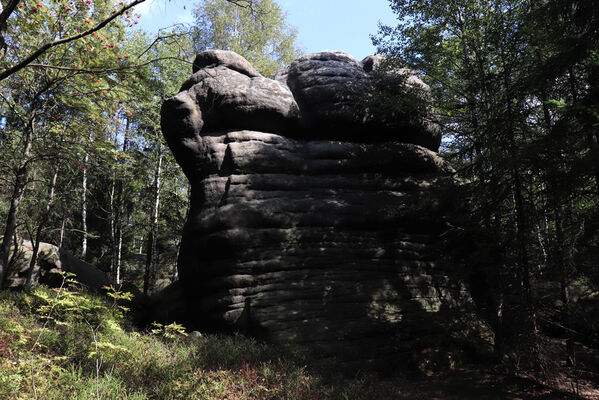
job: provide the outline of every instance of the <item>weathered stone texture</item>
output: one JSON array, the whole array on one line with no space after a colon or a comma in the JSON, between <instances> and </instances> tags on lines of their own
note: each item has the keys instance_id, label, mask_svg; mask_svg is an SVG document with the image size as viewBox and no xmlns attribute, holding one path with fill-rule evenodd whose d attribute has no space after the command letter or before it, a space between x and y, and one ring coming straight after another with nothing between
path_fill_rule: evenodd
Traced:
<instances>
[{"instance_id":1,"label":"weathered stone texture","mask_svg":"<svg viewBox=\"0 0 599 400\"><path fill-rule=\"evenodd\" d=\"M441 216L449 205L437 192L454 186L453 169L430 149L400 139L413 136L401 134L395 139L372 130L356 136L355 132L371 129L354 118L352 108L356 101L353 85L367 87L368 74L360 64L344 52L326 52L302 57L276 76L276 81L242 72L250 68L233 67L218 62L218 52L197 58L207 59L184 85L181 93L165 102L162 117L163 133L192 185L191 211L183 234L179 264L179 274L190 312L197 326L204 329L236 330L278 343L306 343L325 356L338 356L357 366L406 360L398 355L410 353L423 334L417 322L429 321L421 316L467 303L469 296L457 272L460 268L444 256L439 237L446 229ZM353 132L342 141L347 127ZM417 132L426 136L426 126Z\"/></svg>"},{"instance_id":2,"label":"weathered stone texture","mask_svg":"<svg viewBox=\"0 0 599 400\"><path fill-rule=\"evenodd\" d=\"M88 289L94 291L100 291L105 285L110 285L110 281L104 272L90 264L78 259L68 252L53 245L48 243L41 242L38 251L37 261L32 274L32 284L36 285L39 283L54 287L61 286L63 279L63 273L70 273L75 274L74 278L82 285ZM6 286L12 289L22 288L26 287L26 282L34 247L30 241L24 240L15 253L13 248L10 253L14 252L16 256L11 262L10 271L6 280Z\"/></svg>"}]
</instances>

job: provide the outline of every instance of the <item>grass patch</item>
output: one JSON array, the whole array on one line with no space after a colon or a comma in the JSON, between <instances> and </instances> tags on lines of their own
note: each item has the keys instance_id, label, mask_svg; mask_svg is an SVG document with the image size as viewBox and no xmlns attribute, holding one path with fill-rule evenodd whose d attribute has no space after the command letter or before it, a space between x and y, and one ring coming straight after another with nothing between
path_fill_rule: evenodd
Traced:
<instances>
[{"instance_id":1,"label":"grass patch","mask_svg":"<svg viewBox=\"0 0 599 400\"><path fill-rule=\"evenodd\" d=\"M350 381L343 379L334 364L316 364L303 352L263 344L241 336L218 336L190 337L183 334L180 327L159 326L151 332L138 332L132 327L118 301L74 290L39 287L29 292L0 292L0 398L5 399L136 399L230 399L304 399L308 400L331 399L379 399L404 398L394 385L384 385L369 376Z\"/></svg>"},{"instance_id":2,"label":"grass patch","mask_svg":"<svg viewBox=\"0 0 599 400\"><path fill-rule=\"evenodd\" d=\"M111 292L111 297L101 297L74 290L39 287L29 292L0 292L0 399L15 400L111 399L134 400L158 399L173 400L322 400L457 399L536 399L571 398L562 392L555 393L546 387L481 370L467 369L415 379L398 376L383 380L373 375L362 375L350 380L342 378L340 366L333 361L315 361L298 349L268 345L240 336L187 336L182 327L175 325L156 325L148 332L137 332L127 318L125 309L121 306L123 295Z\"/></svg>"}]
</instances>

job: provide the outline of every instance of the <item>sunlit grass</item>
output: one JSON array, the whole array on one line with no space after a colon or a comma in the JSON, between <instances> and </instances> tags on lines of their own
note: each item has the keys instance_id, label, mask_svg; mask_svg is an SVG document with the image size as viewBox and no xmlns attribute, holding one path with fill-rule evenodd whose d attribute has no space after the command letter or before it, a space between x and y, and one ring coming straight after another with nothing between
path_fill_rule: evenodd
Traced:
<instances>
[{"instance_id":1,"label":"sunlit grass","mask_svg":"<svg viewBox=\"0 0 599 400\"><path fill-rule=\"evenodd\" d=\"M334 364L318 364L301 352L269 346L241 336L206 336L195 338L176 333L181 329L172 329L167 336L159 329L152 332L138 332L133 329L116 302L80 292L64 290L57 296L57 290L41 287L27 293L0 292L0 399L136 399L226 399L376 399L405 398L394 385L384 385L368 376L355 380L344 380Z\"/></svg>"}]
</instances>

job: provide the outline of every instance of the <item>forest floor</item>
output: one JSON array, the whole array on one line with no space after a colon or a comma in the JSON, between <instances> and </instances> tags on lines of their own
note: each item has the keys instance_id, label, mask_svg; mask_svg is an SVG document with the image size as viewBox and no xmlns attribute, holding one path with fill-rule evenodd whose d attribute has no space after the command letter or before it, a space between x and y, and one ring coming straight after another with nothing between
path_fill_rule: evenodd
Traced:
<instances>
[{"instance_id":1,"label":"forest floor","mask_svg":"<svg viewBox=\"0 0 599 400\"><path fill-rule=\"evenodd\" d=\"M406 394L406 398L428 400L472 400L476 399L495 400L541 400L578 399L599 400L599 390L596 383L581 379L577 382L564 372L556 374L552 379L538 379L533 376L517 375L508 375L495 372L491 369L485 370L473 366L412 380L405 380L397 383Z\"/></svg>"},{"instance_id":2,"label":"forest floor","mask_svg":"<svg viewBox=\"0 0 599 400\"><path fill-rule=\"evenodd\" d=\"M116 302L77 291L61 291L40 287L30 292L0 292L0 399L23 400L35 399L54 400L74 399L171 400L421 400L533 400L578 399L599 400L599 386L588 381L594 377L590 368L582 375L553 362L553 378L542 381L532 376L506 374L493 367L471 366L413 378L397 375L384 379L373 374L361 374L351 379L343 378L337 363L320 363L303 352L279 348L239 336L187 336L180 325L156 325L151 329L139 332L129 321L124 310Z\"/></svg>"}]
</instances>

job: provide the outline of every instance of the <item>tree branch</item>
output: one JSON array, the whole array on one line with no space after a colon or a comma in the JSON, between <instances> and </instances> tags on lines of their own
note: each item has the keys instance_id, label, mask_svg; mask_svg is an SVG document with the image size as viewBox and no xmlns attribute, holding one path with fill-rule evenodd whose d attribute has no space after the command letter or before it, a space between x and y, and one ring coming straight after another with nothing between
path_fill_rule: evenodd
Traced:
<instances>
[{"instance_id":1,"label":"tree branch","mask_svg":"<svg viewBox=\"0 0 599 400\"><path fill-rule=\"evenodd\" d=\"M18 4L20 0L9 0L7 5L4 8L0 2L0 58L3 58L5 51L7 47L5 38L7 27L7 21L10 16L14 11Z\"/></svg>"},{"instance_id":2,"label":"tree branch","mask_svg":"<svg viewBox=\"0 0 599 400\"><path fill-rule=\"evenodd\" d=\"M254 5L254 0L226 0L229 2L237 6L244 8L252 8Z\"/></svg>"},{"instance_id":3,"label":"tree branch","mask_svg":"<svg viewBox=\"0 0 599 400\"><path fill-rule=\"evenodd\" d=\"M131 64L120 66L113 68L104 68L90 69L70 67L59 66L44 64L37 64L33 63L28 66L32 67L51 69L81 73L89 73L98 74L115 72L128 70L132 69L136 69L158 61L167 60L176 60L188 64L192 64L192 62L176 57L160 57L150 60L146 61L142 63L136 64Z\"/></svg>"},{"instance_id":4,"label":"tree branch","mask_svg":"<svg viewBox=\"0 0 599 400\"><path fill-rule=\"evenodd\" d=\"M134 0L133 2L124 6L109 17L99 23L95 26L83 32L45 44L32 53L23 60L15 65L0 72L0 81L1 81L24 68L30 64L47 51L52 48L63 44L68 43L88 35L101 29L119 16L123 14L128 10L145 1L146 0Z\"/></svg>"},{"instance_id":5,"label":"tree branch","mask_svg":"<svg viewBox=\"0 0 599 400\"><path fill-rule=\"evenodd\" d=\"M179 32L166 35L158 35L150 45L136 57L140 58L147 52L156 44L163 40L168 39L175 37L177 37L186 36L190 34L187 32L183 32ZM172 26L177 28L177 25Z\"/></svg>"},{"instance_id":6,"label":"tree branch","mask_svg":"<svg viewBox=\"0 0 599 400\"><path fill-rule=\"evenodd\" d=\"M95 26L83 32L45 44L32 53L23 60L15 65L0 72L0 82L15 73L26 67L51 48L79 39L101 29L119 16L123 14L128 10L144 2L146 0L135 0L129 4L125 5L120 9L116 11L109 17L99 23ZM20 1L21 0L10 0L5 9L0 5L0 56L3 56L3 52L6 47L4 36L6 29L6 22ZM254 6L254 0L226 0L237 6L253 10Z\"/></svg>"}]
</instances>

